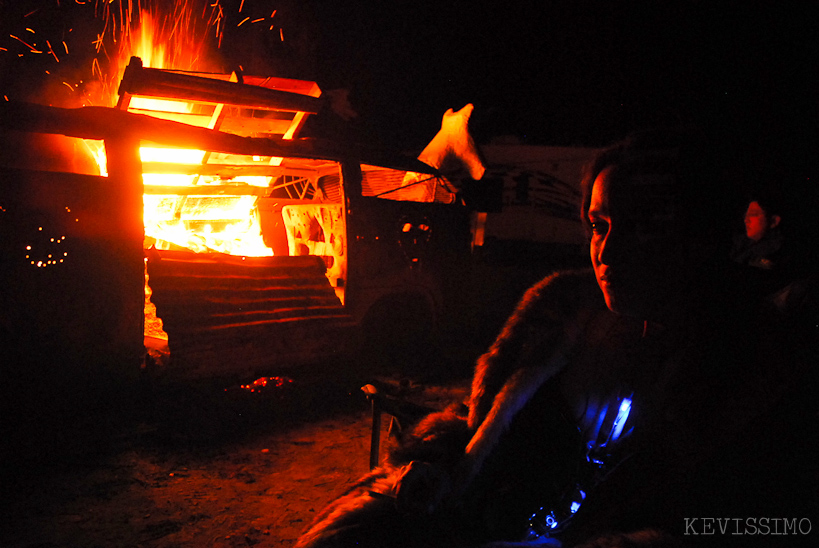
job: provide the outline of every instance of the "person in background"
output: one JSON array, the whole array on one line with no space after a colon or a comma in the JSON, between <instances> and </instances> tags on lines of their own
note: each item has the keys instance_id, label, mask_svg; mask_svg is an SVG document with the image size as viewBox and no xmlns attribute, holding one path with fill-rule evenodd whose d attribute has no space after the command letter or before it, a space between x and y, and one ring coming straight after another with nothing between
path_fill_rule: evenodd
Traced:
<instances>
[{"instance_id":1,"label":"person in background","mask_svg":"<svg viewBox=\"0 0 819 548\"><path fill-rule=\"evenodd\" d=\"M773 188L754 190L746 199L747 206L744 216L744 233L735 235L730 257L733 261L743 267L739 273L744 283L751 287L778 311L792 313L807 306L802 300L809 298L816 281L810 267L810 254L789 225L794 220L792 214L787 213L779 191Z\"/></svg>"},{"instance_id":2,"label":"person in background","mask_svg":"<svg viewBox=\"0 0 819 548\"><path fill-rule=\"evenodd\" d=\"M781 227L783 217L778 201L769 196L763 196L760 192L748 199L744 219L745 233L735 238L734 247L731 252L731 258L738 263L766 270L772 270L785 260L783 253L784 234Z\"/></svg>"}]
</instances>

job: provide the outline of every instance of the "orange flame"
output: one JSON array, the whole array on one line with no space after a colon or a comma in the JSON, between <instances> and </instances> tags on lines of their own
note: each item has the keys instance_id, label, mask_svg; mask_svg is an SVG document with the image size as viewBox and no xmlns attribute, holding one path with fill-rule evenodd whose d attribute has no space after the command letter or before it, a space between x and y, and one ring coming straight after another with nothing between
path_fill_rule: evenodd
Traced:
<instances>
[{"instance_id":1,"label":"orange flame","mask_svg":"<svg viewBox=\"0 0 819 548\"><path fill-rule=\"evenodd\" d=\"M150 194L144 194L144 219L146 240L159 249L184 248L197 252L215 252L247 256L271 256L273 252L263 241L256 205L257 197L250 195L214 197L208 195L184 194ZM172 13L162 16L157 9L141 7L138 26L134 29L124 24L120 30L122 41L116 60L117 74L122 75L126 64L132 56L140 57L145 67L184 70L203 69L196 64L203 60L202 52L204 43L198 34L202 25L191 17L189 2L176 3ZM171 163L196 165L203 162L206 152L199 150L185 150L142 147L139 152L143 162ZM192 175L153 173L143 175L143 183L148 187L183 187L214 182ZM191 105L178 101L133 97L130 108L176 113L191 113ZM99 142L90 142L89 147L99 166L101 175L106 175L105 151ZM206 25L218 27L222 18L213 12ZM232 183L243 182L249 185L260 184L251 178L236 177ZM109 12L111 24L115 24L117 16ZM221 5L217 2L210 7L221 10ZM267 179L260 185L266 186Z\"/></svg>"}]
</instances>

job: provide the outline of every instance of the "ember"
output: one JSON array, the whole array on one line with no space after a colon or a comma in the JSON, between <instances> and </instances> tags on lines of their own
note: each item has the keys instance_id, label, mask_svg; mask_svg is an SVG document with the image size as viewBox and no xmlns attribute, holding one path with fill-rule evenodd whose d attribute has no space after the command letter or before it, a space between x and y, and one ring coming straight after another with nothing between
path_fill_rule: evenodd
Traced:
<instances>
[{"instance_id":1,"label":"ember","mask_svg":"<svg viewBox=\"0 0 819 548\"><path fill-rule=\"evenodd\" d=\"M265 390L278 389L286 385L293 383L293 379L286 377L281 377L276 376L272 377L262 377L249 384L241 385L241 388L250 392L261 392Z\"/></svg>"}]
</instances>

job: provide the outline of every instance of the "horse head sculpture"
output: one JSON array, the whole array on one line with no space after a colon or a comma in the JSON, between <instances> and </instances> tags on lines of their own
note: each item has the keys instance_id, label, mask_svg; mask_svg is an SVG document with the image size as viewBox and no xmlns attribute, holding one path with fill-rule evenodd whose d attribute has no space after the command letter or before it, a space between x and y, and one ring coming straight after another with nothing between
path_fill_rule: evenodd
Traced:
<instances>
[{"instance_id":1,"label":"horse head sculpture","mask_svg":"<svg viewBox=\"0 0 819 548\"><path fill-rule=\"evenodd\" d=\"M469 120L474 109L473 104L468 104L456 112L451 108L444 113L441 128L429 144L423 150L417 158L445 174L465 169L474 180L481 180L486 168L468 128Z\"/></svg>"}]
</instances>

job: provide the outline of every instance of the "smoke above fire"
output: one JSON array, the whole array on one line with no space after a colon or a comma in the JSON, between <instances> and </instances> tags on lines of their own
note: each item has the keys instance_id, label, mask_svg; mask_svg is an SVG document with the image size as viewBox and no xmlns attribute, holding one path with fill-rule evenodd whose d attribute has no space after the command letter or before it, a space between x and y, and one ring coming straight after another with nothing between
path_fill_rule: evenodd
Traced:
<instances>
[{"instance_id":1,"label":"smoke above fire","mask_svg":"<svg viewBox=\"0 0 819 548\"><path fill-rule=\"evenodd\" d=\"M0 11L4 14L0 39L0 100L17 100L62 106L111 106L116 102L118 84L130 57L139 56L146 67L211 72L229 72L239 67L230 66L223 53L226 33L264 30L278 40L284 40L284 30L277 26L276 10L249 0L49 0L15 2L0 0Z\"/></svg>"}]
</instances>

